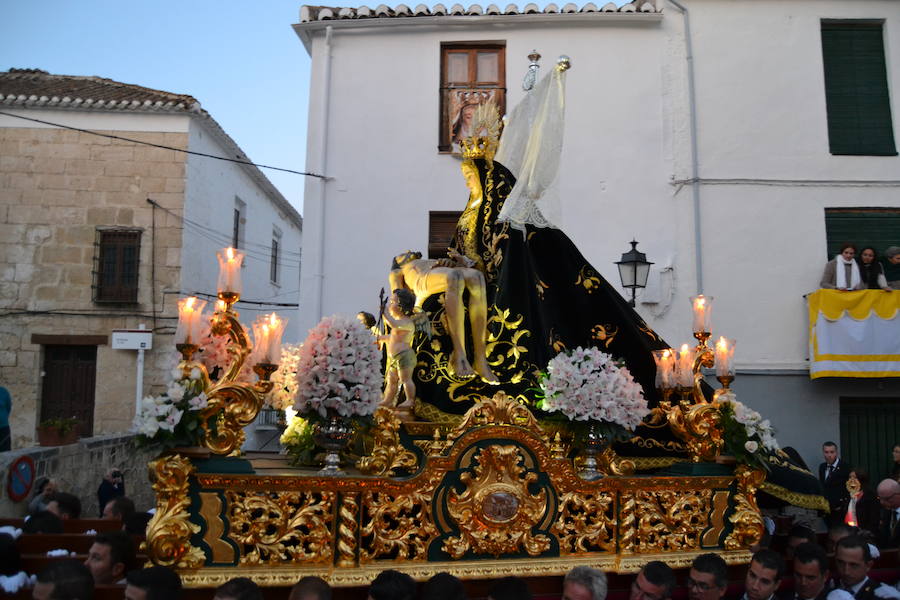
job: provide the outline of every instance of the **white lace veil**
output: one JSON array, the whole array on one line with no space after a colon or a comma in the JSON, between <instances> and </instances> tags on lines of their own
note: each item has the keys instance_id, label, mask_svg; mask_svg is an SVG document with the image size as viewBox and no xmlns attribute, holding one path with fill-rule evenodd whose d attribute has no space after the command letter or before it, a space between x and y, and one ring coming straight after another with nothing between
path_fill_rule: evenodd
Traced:
<instances>
[{"instance_id":1,"label":"white lace veil","mask_svg":"<svg viewBox=\"0 0 900 600\"><path fill-rule=\"evenodd\" d=\"M569 67L569 58L561 57L556 67L541 80L510 113L507 124L502 135L496 159L510 170L517 180L498 217L498 221L507 221L520 228L527 224L542 227L558 227L561 217L559 197L554 185L558 172L563 138L565 99L565 72Z\"/></svg>"}]
</instances>

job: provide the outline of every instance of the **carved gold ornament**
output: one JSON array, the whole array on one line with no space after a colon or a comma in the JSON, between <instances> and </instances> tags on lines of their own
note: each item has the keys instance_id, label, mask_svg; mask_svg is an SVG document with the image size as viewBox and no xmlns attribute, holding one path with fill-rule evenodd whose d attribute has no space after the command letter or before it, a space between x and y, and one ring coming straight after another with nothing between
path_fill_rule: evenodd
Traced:
<instances>
[{"instance_id":1,"label":"carved gold ornament","mask_svg":"<svg viewBox=\"0 0 900 600\"><path fill-rule=\"evenodd\" d=\"M615 552L616 538L616 529L615 498L613 494L601 492L588 493L570 492L560 497L559 515L552 530L559 540L561 554L580 554L592 552Z\"/></svg>"},{"instance_id":2,"label":"carved gold ornament","mask_svg":"<svg viewBox=\"0 0 900 600\"><path fill-rule=\"evenodd\" d=\"M361 458L356 465L361 472L368 475L381 475L392 476L396 474L396 470L400 469L408 471L414 469L417 465L416 455L401 444L399 438L400 420L395 411L386 406L381 406L375 412L373 416L374 446L373 451L367 456Z\"/></svg>"},{"instance_id":3,"label":"carved gold ornament","mask_svg":"<svg viewBox=\"0 0 900 600\"><path fill-rule=\"evenodd\" d=\"M157 499L156 511L147 526L145 543L148 554L156 564L180 569L199 567L205 562L205 555L200 549L191 545L189 537L200 532L200 527L190 521L190 516L188 512L191 502L188 492L190 476L194 473L194 467L188 459L178 455L166 455L149 463L149 477Z\"/></svg>"},{"instance_id":4,"label":"carved gold ornament","mask_svg":"<svg viewBox=\"0 0 900 600\"><path fill-rule=\"evenodd\" d=\"M704 402L690 406L681 403L673 406L667 415L668 424L675 435L684 442L693 462L706 462L713 461L720 453L724 445L721 426L721 415L718 404Z\"/></svg>"},{"instance_id":5,"label":"carved gold ornament","mask_svg":"<svg viewBox=\"0 0 900 600\"><path fill-rule=\"evenodd\" d=\"M459 477L464 490L459 494L451 488L447 501L447 509L460 531L460 535L448 538L444 543L443 550L456 560L469 553L499 556L523 551L532 556L538 556L550 547L551 540L546 534L532 534L532 526L541 520L548 508L546 490L542 488L533 493L527 488L537 481L539 474L525 469L520 448L514 445L487 446L479 450L473 459L476 463L473 470L464 472Z\"/></svg>"},{"instance_id":6,"label":"carved gold ornament","mask_svg":"<svg viewBox=\"0 0 900 600\"><path fill-rule=\"evenodd\" d=\"M332 492L314 491L270 493L262 491L228 490L225 494L231 531L229 537L237 543L241 549L240 564L245 565L318 562L330 563L332 559L334 507L336 494Z\"/></svg>"},{"instance_id":7,"label":"carved gold ornament","mask_svg":"<svg viewBox=\"0 0 900 600\"><path fill-rule=\"evenodd\" d=\"M381 559L423 561L427 559L427 546L437 535L431 508L431 493L437 481L433 481L426 492L413 491L409 493L392 493L385 491L364 492L362 496L363 512L360 547L360 563L362 564Z\"/></svg>"},{"instance_id":8,"label":"carved gold ornament","mask_svg":"<svg viewBox=\"0 0 900 600\"><path fill-rule=\"evenodd\" d=\"M748 548L757 543L762 537L764 529L764 523L755 498L756 491L765 479L765 472L760 469L754 469L744 465L739 465L735 472L736 486L737 490L734 496L735 504L734 512L729 519L733 528L731 533L725 540L726 549L733 550L743 548Z\"/></svg>"}]
</instances>

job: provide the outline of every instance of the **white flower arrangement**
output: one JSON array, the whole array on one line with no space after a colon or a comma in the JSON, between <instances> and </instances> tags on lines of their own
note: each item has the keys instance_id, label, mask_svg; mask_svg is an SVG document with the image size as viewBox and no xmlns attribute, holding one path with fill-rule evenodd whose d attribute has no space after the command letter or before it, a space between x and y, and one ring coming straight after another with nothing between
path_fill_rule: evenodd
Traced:
<instances>
[{"instance_id":1,"label":"white flower arrangement","mask_svg":"<svg viewBox=\"0 0 900 600\"><path fill-rule=\"evenodd\" d=\"M271 393L266 396L265 405L277 410L283 410L293 405L297 396L298 388L297 371L300 359L301 344L284 344L283 346L278 370L272 376L273 388Z\"/></svg>"},{"instance_id":2,"label":"white flower arrangement","mask_svg":"<svg viewBox=\"0 0 900 600\"><path fill-rule=\"evenodd\" d=\"M774 430L768 419L763 419L761 414L737 400L735 394L729 391L718 395L718 404L723 426L723 437L725 441L725 452L734 455L739 462L752 463L765 467L765 457L779 451L779 446L774 434Z\"/></svg>"},{"instance_id":3,"label":"white flower arrangement","mask_svg":"<svg viewBox=\"0 0 900 600\"><path fill-rule=\"evenodd\" d=\"M202 372L195 367L185 374L178 368L174 368L171 374L173 378L164 394L157 396L148 396L142 399L139 412L135 417L133 423L133 431L139 435L139 440L144 443L161 442L164 446L189 445L196 443L199 432L200 419L199 412L207 407L208 399L203 390Z\"/></svg>"},{"instance_id":4,"label":"white flower arrangement","mask_svg":"<svg viewBox=\"0 0 900 600\"><path fill-rule=\"evenodd\" d=\"M297 369L298 390L294 409L303 416L326 418L330 409L345 417L368 416L374 412L381 400L381 358L371 332L356 319L341 315L335 315L324 318L311 330L300 351Z\"/></svg>"},{"instance_id":5,"label":"white flower arrangement","mask_svg":"<svg viewBox=\"0 0 900 600\"><path fill-rule=\"evenodd\" d=\"M549 361L546 375L541 381L544 398L541 403L541 408L549 412L560 412L573 421L601 421L620 426L629 431L634 430L649 412L642 388L634 379L626 367L617 365L611 356L593 347L586 348L578 347L571 351L561 353Z\"/></svg>"}]
</instances>

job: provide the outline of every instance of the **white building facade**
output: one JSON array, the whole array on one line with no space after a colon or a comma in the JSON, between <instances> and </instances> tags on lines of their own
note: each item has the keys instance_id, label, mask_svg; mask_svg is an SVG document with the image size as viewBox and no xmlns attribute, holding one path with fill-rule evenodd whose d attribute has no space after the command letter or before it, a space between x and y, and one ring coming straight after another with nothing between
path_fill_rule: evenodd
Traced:
<instances>
[{"instance_id":1,"label":"white building facade","mask_svg":"<svg viewBox=\"0 0 900 600\"><path fill-rule=\"evenodd\" d=\"M0 274L0 334L4 345L0 367L0 383L9 388L15 401L11 421L15 448L31 444L37 424L49 418L77 416L84 436L129 431L137 399L138 351L113 348L112 330L145 328L153 332L153 348L146 355L141 394L163 393L175 357L174 342L178 298L195 294L214 303L218 268L215 252L234 243L246 252L243 301L236 306L248 328L257 315L274 311L297 324L302 217L194 98L93 77L53 75L37 70L13 70L0 74L0 140L3 161L0 167ZM118 296L107 295L106 272ZM288 330L285 341L297 342L296 328ZM208 156L235 158L247 164L215 159Z\"/></svg>"},{"instance_id":2,"label":"white building facade","mask_svg":"<svg viewBox=\"0 0 900 600\"><path fill-rule=\"evenodd\" d=\"M306 243L302 267L301 317L304 331L325 314L376 310L378 290L385 286L390 257L408 249L427 250L430 212L462 210L468 197L457 157L440 150L442 54L453 48L502 48L507 111L523 97L521 84L532 48L541 53L544 73L562 53L573 59L567 82L565 138L559 182L563 207L563 229L609 282L619 284L615 263L633 237L654 264L651 285L638 298L638 312L673 346L691 340L689 297L700 291L715 298L713 334L737 339L738 397L771 418L782 444L794 446L812 466L819 463L821 442L842 437L841 415L869 402L889 410L900 397L897 380L808 380L806 294L816 289L827 256L829 215L847 209L883 210L891 219L900 216L900 160L894 151L849 155L830 149L823 38L830 26L877 30L883 39L889 131L898 140L896 92L900 87L900 5L889 0L829 1L661 0L598 8L593 5L528 10L416 8L338 9L304 7L295 29L313 59L306 169L331 177L325 181L308 181L305 193Z\"/></svg>"}]
</instances>

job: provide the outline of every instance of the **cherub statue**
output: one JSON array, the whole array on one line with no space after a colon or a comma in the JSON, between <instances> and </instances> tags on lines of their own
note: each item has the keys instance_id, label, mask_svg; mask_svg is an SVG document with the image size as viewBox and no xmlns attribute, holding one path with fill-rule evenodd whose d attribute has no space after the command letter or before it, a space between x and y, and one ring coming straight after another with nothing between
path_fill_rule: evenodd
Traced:
<instances>
[{"instance_id":1,"label":"cherub statue","mask_svg":"<svg viewBox=\"0 0 900 600\"><path fill-rule=\"evenodd\" d=\"M420 307L426 298L434 294L445 293L444 305L449 333L453 347L450 358L450 373L463 378L478 375L487 383L495 384L500 383L489 367L486 354L487 324L487 303L485 278L482 272L463 263L454 262L452 254L450 260L423 259L421 253L409 251L394 258L389 278L392 289L409 289L415 294L416 306ZM463 293L469 291L469 319L473 337L474 358L471 364L467 358L465 347L465 308L463 304Z\"/></svg>"},{"instance_id":2,"label":"cherub statue","mask_svg":"<svg viewBox=\"0 0 900 600\"><path fill-rule=\"evenodd\" d=\"M416 351L412 348L413 339L417 329L414 319L415 295L407 289L395 289L382 316L391 329L388 335L380 336L379 341L387 344L386 385L383 397L383 405L399 407L408 404L412 407L416 392L412 376L416 361ZM396 402L400 385L403 386L405 401L398 406Z\"/></svg>"}]
</instances>

